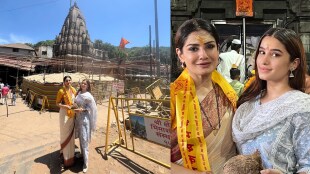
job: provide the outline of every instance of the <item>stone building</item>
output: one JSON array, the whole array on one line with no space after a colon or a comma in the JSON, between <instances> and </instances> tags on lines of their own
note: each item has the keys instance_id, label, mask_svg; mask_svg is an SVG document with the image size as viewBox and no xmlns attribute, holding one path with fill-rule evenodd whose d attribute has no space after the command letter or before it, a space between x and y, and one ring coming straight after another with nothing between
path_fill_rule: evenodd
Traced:
<instances>
[{"instance_id":1,"label":"stone building","mask_svg":"<svg viewBox=\"0 0 310 174\"><path fill-rule=\"evenodd\" d=\"M53 54L55 59L60 59L65 61L65 65L61 69L80 71L86 71L86 67L80 64L92 62L94 58L102 60L107 58L105 52L98 50L94 49L94 47L87 29L85 19L82 13L76 3L70 8L69 13L66 18L59 34L56 36L55 41L53 48Z\"/></svg>"},{"instance_id":2,"label":"stone building","mask_svg":"<svg viewBox=\"0 0 310 174\"><path fill-rule=\"evenodd\" d=\"M38 57L45 58L52 58L53 56L53 48L50 46L46 46L42 45L36 48L35 49Z\"/></svg>"},{"instance_id":3,"label":"stone building","mask_svg":"<svg viewBox=\"0 0 310 174\"><path fill-rule=\"evenodd\" d=\"M4 54L15 55L27 57L25 56L35 56L35 50L31 47L27 45L20 43L16 43L14 44L6 44L0 45L0 51L1 55Z\"/></svg>"},{"instance_id":4,"label":"stone building","mask_svg":"<svg viewBox=\"0 0 310 174\"><path fill-rule=\"evenodd\" d=\"M53 68L52 72L81 72L91 74L107 74L116 78L120 79L124 79L126 74L149 74L149 57L147 57L145 62L141 66L140 61L132 60L128 60L117 58L113 59L109 59L106 51L95 49L93 44L90 38L86 25L86 21L81 11L75 2L74 5L71 7L62 27L60 33L56 36L54 45L53 46L53 61L48 64L53 64ZM155 62L152 63L155 65Z\"/></svg>"},{"instance_id":5,"label":"stone building","mask_svg":"<svg viewBox=\"0 0 310 174\"><path fill-rule=\"evenodd\" d=\"M6 44L0 45L0 78L4 83L8 83L11 87L17 86L21 78L17 78L20 76L27 75L36 70L37 66L36 62L32 58L36 56L36 54L35 50L31 47L25 44L17 43L13 43L15 44Z\"/></svg>"}]
</instances>

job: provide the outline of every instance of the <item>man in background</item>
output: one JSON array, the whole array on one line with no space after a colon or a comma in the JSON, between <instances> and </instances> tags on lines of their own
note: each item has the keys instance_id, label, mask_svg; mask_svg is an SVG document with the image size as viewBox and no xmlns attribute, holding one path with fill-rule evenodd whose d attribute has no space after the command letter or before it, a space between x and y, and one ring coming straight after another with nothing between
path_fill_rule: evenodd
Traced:
<instances>
[{"instance_id":1,"label":"man in background","mask_svg":"<svg viewBox=\"0 0 310 174\"><path fill-rule=\"evenodd\" d=\"M232 82L230 82L230 84L236 92L239 98L242 93L244 88L244 84L240 83L240 70L234 67L232 69L231 67L230 73L230 77L231 75Z\"/></svg>"},{"instance_id":2,"label":"man in background","mask_svg":"<svg viewBox=\"0 0 310 174\"><path fill-rule=\"evenodd\" d=\"M7 98L7 96L9 92L9 88L7 84L5 86L4 84L4 88L3 86L1 90L2 96L2 104L6 104L7 100L6 102Z\"/></svg>"},{"instance_id":3,"label":"man in background","mask_svg":"<svg viewBox=\"0 0 310 174\"><path fill-rule=\"evenodd\" d=\"M222 53L219 55L220 59L220 62L217 68L218 72L222 74L222 75L229 83L233 81L232 80L230 77L230 70L233 66L240 70L240 82L243 83L245 79L245 59L243 55L239 54L241 46L241 41L237 39L233 39L231 46L231 51L229 52Z\"/></svg>"}]
</instances>

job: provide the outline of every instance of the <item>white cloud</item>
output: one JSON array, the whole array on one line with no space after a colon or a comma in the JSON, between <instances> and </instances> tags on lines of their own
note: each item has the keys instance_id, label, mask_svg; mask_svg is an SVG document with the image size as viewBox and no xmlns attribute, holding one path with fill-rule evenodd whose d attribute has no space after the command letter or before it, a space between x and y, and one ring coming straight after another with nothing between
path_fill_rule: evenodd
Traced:
<instances>
[{"instance_id":1,"label":"white cloud","mask_svg":"<svg viewBox=\"0 0 310 174\"><path fill-rule=\"evenodd\" d=\"M32 39L29 38L24 36L16 35L12 33L10 35L10 42L13 43L32 43Z\"/></svg>"},{"instance_id":2,"label":"white cloud","mask_svg":"<svg viewBox=\"0 0 310 174\"><path fill-rule=\"evenodd\" d=\"M6 44L10 42L4 39L0 38L0 44Z\"/></svg>"}]
</instances>

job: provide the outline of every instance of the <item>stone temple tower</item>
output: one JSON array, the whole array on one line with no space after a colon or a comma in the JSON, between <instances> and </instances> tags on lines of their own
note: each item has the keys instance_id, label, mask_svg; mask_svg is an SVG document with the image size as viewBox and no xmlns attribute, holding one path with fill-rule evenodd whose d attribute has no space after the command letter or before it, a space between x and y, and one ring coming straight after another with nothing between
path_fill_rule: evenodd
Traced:
<instances>
[{"instance_id":1,"label":"stone temple tower","mask_svg":"<svg viewBox=\"0 0 310 174\"><path fill-rule=\"evenodd\" d=\"M75 2L73 6L70 9L69 13L66 18L63 25L59 35L57 35L55 39L55 43L53 47L53 53L55 58L64 59L69 61L70 60L87 61L87 59L92 59L94 55L94 51L93 44L90 39L86 25L85 19L83 15Z\"/></svg>"}]
</instances>

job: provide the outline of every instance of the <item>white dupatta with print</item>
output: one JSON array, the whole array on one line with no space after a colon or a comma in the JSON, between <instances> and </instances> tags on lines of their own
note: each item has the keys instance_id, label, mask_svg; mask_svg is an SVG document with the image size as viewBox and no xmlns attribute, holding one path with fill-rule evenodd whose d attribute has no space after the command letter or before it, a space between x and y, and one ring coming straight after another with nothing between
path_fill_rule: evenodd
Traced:
<instances>
[{"instance_id":1,"label":"white dupatta with print","mask_svg":"<svg viewBox=\"0 0 310 174\"><path fill-rule=\"evenodd\" d=\"M310 107L308 104L310 103L310 99L309 95L297 90L292 90L273 100L269 102L262 104L255 104L259 98L255 100L249 101L244 103L238 108L234 117L232 125L233 133L233 138L235 142L242 144L248 140L252 139L256 137L265 131L271 128L282 121L296 113L303 112L310 112Z\"/></svg>"},{"instance_id":2,"label":"white dupatta with print","mask_svg":"<svg viewBox=\"0 0 310 174\"><path fill-rule=\"evenodd\" d=\"M79 107L83 107L82 108L87 110L87 111L79 113L80 114L87 114L89 116L90 124L90 128L91 132L94 132L96 128L97 112L97 108L96 103L91 93L88 92L82 93L80 91L75 100L75 102Z\"/></svg>"}]
</instances>

